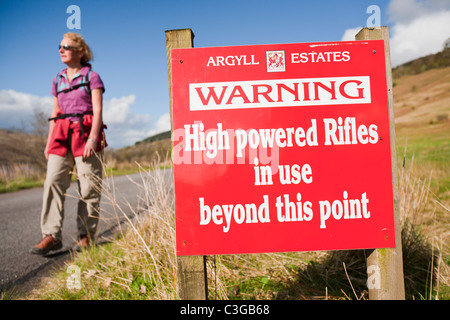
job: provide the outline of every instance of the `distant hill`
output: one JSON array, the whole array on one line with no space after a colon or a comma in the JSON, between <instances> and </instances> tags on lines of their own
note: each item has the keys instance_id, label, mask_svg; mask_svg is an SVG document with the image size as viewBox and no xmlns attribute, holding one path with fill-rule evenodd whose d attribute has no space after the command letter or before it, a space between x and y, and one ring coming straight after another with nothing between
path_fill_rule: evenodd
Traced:
<instances>
[{"instance_id":1,"label":"distant hill","mask_svg":"<svg viewBox=\"0 0 450 320\"><path fill-rule=\"evenodd\" d=\"M450 48L445 48L443 51L423 57L414 60L403 64L393 69L393 78L396 79L408 75L415 75L423 72L429 70L443 68L450 66Z\"/></svg>"},{"instance_id":2,"label":"distant hill","mask_svg":"<svg viewBox=\"0 0 450 320\"><path fill-rule=\"evenodd\" d=\"M425 136L423 130L434 130L436 134L448 139L450 130L448 130L450 114L450 48L448 45L440 52L416 59L401 65L393 69L394 87L394 102L396 130L407 128L410 135L416 131L416 134L423 137Z\"/></svg>"},{"instance_id":3,"label":"distant hill","mask_svg":"<svg viewBox=\"0 0 450 320\"><path fill-rule=\"evenodd\" d=\"M394 105L396 129L399 133L403 129L408 130L410 136L417 131L417 134L425 138L424 130L434 130L434 134L450 142L450 125L449 121L450 117L450 66L445 67L434 68L414 74L406 75L395 79L394 94Z\"/></svg>"},{"instance_id":4,"label":"distant hill","mask_svg":"<svg viewBox=\"0 0 450 320\"><path fill-rule=\"evenodd\" d=\"M170 131L162 133L152 136L141 141L136 142L134 145L115 150L107 148L105 153L107 162L110 162L112 166L118 169L136 167L136 162L145 167L153 165L156 162L160 161L164 162L171 154L172 144Z\"/></svg>"},{"instance_id":5,"label":"distant hill","mask_svg":"<svg viewBox=\"0 0 450 320\"><path fill-rule=\"evenodd\" d=\"M171 131L166 131L152 136L140 141L136 142L135 145L138 145L142 143L148 143L152 142L171 138Z\"/></svg>"},{"instance_id":6,"label":"distant hill","mask_svg":"<svg viewBox=\"0 0 450 320\"><path fill-rule=\"evenodd\" d=\"M19 131L15 131L0 129L0 166L10 166L18 164L27 164L32 166L36 166L45 170L46 164L43 151L45 147L46 139L41 137Z\"/></svg>"},{"instance_id":7,"label":"distant hill","mask_svg":"<svg viewBox=\"0 0 450 320\"><path fill-rule=\"evenodd\" d=\"M171 138L171 131L167 131L149 137L135 143L134 145L115 150L106 149L106 160L111 163L113 167L120 168L126 168L135 167L137 162L143 167L152 165L158 161L165 161L171 154L172 145Z\"/></svg>"}]
</instances>

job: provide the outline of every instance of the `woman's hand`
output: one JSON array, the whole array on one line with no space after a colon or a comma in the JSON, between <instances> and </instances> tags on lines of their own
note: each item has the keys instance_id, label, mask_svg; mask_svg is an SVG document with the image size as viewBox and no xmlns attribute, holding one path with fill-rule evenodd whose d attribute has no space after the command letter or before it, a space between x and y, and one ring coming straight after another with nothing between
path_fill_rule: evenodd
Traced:
<instances>
[{"instance_id":1,"label":"woman's hand","mask_svg":"<svg viewBox=\"0 0 450 320\"><path fill-rule=\"evenodd\" d=\"M97 145L97 141L94 139L88 138L87 143L86 141L83 157L84 159L88 158L95 154L96 147Z\"/></svg>"},{"instance_id":2,"label":"woman's hand","mask_svg":"<svg viewBox=\"0 0 450 320\"><path fill-rule=\"evenodd\" d=\"M94 154L97 146L97 139L101 129L102 121L102 98L103 88L94 89L91 93L92 98L93 114L92 125L90 133L86 143L84 152L83 157L84 159L88 158Z\"/></svg>"},{"instance_id":3,"label":"woman's hand","mask_svg":"<svg viewBox=\"0 0 450 320\"><path fill-rule=\"evenodd\" d=\"M48 149L48 144L47 144L44 150L44 155L46 160L48 160L49 156Z\"/></svg>"}]
</instances>

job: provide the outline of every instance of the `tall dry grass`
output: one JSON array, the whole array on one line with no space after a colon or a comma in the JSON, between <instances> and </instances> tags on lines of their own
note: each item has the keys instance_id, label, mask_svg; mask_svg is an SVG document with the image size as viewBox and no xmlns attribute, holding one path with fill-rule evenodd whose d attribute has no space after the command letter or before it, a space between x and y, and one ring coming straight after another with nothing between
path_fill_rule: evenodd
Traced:
<instances>
[{"instance_id":1,"label":"tall dry grass","mask_svg":"<svg viewBox=\"0 0 450 320\"><path fill-rule=\"evenodd\" d=\"M15 191L19 189L33 187L42 184L45 178L45 174L46 162L43 153L45 146L45 138L29 134L19 131L12 131L0 129L0 192L4 192Z\"/></svg>"},{"instance_id":2,"label":"tall dry grass","mask_svg":"<svg viewBox=\"0 0 450 320\"><path fill-rule=\"evenodd\" d=\"M42 170L28 163L17 163L13 164L6 164L0 165L0 181L6 184L6 183L17 180L25 180L23 179L36 180L42 179L45 177L45 173L42 172Z\"/></svg>"},{"instance_id":3,"label":"tall dry grass","mask_svg":"<svg viewBox=\"0 0 450 320\"><path fill-rule=\"evenodd\" d=\"M45 172L40 168L28 163L16 163L12 164L6 164L0 165L0 192L7 192L16 191L20 189L29 188L38 186L42 185L45 178Z\"/></svg>"},{"instance_id":4,"label":"tall dry grass","mask_svg":"<svg viewBox=\"0 0 450 320\"><path fill-rule=\"evenodd\" d=\"M117 224L114 235L98 239L98 244L73 256L66 264L65 269L44 280L41 287L35 290L26 298L33 299L86 299L90 300L113 299L177 299L177 270L175 240L175 223L172 173L170 169L156 170L145 170L141 168L141 192L137 195L140 199L140 207L125 206L118 202L113 179L104 179L102 197L108 205L114 212L108 214L108 221L101 221L109 225ZM69 281L73 281L73 273L67 273L69 269L73 272L74 268L78 270L80 288L68 285Z\"/></svg>"},{"instance_id":5,"label":"tall dry grass","mask_svg":"<svg viewBox=\"0 0 450 320\"><path fill-rule=\"evenodd\" d=\"M439 299L441 287L445 290L443 297L450 298L450 267L443 259L449 256L449 245L450 227L448 218L450 210L434 193L431 186L434 174L442 174L439 169L435 173L432 169L426 178L423 173L417 174L422 168L416 169L413 155L408 170L403 165L399 171L400 217L402 225L402 238L404 267L407 271L405 275L405 287L411 298Z\"/></svg>"}]
</instances>

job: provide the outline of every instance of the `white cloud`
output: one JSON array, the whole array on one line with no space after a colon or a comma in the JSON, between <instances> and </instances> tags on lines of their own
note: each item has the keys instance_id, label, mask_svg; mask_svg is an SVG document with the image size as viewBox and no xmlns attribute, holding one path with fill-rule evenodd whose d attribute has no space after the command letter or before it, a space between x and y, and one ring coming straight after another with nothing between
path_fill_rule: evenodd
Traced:
<instances>
[{"instance_id":1,"label":"white cloud","mask_svg":"<svg viewBox=\"0 0 450 320\"><path fill-rule=\"evenodd\" d=\"M155 134L169 130L170 130L170 114L167 113L160 116L160 117L155 123L149 114L136 114L131 111L131 107L134 103L136 98L133 94L128 96L119 98L115 98L104 102L104 110L103 114L104 122L108 127L106 131L106 138L109 145L114 148L120 148L126 146L132 145L137 142Z\"/></svg>"},{"instance_id":2,"label":"white cloud","mask_svg":"<svg viewBox=\"0 0 450 320\"><path fill-rule=\"evenodd\" d=\"M394 23L401 24L408 24L421 17L435 13L441 12L445 11L450 10L450 2L447 0L391 0L387 8L387 12L389 17L389 21Z\"/></svg>"},{"instance_id":3,"label":"white cloud","mask_svg":"<svg viewBox=\"0 0 450 320\"><path fill-rule=\"evenodd\" d=\"M392 65L395 66L423 56L441 51L445 41L450 35L450 10L447 11L435 12L418 17L407 23L397 23L392 27L390 40Z\"/></svg>"},{"instance_id":4,"label":"white cloud","mask_svg":"<svg viewBox=\"0 0 450 320\"><path fill-rule=\"evenodd\" d=\"M129 112L130 107L135 101L135 95L129 95L129 96L118 98L113 98L108 101L104 101L103 119L105 123L113 124L116 123L122 123L126 121L130 116L130 110Z\"/></svg>"},{"instance_id":5,"label":"white cloud","mask_svg":"<svg viewBox=\"0 0 450 320\"><path fill-rule=\"evenodd\" d=\"M345 30L345 31L341 39L341 41L354 41L355 39L356 34L363 28L361 27L355 27L357 28L352 28Z\"/></svg>"},{"instance_id":6,"label":"white cloud","mask_svg":"<svg viewBox=\"0 0 450 320\"><path fill-rule=\"evenodd\" d=\"M171 129L170 114L171 113L165 113L160 117L156 123L156 131L159 132L163 132L168 131Z\"/></svg>"},{"instance_id":7,"label":"white cloud","mask_svg":"<svg viewBox=\"0 0 450 320\"><path fill-rule=\"evenodd\" d=\"M389 17L389 20L395 23L406 24L411 22L422 15L427 13L423 3L419 2L415 0L392 0L389 4L387 9Z\"/></svg>"},{"instance_id":8,"label":"white cloud","mask_svg":"<svg viewBox=\"0 0 450 320\"><path fill-rule=\"evenodd\" d=\"M169 113L162 114L155 122L149 114L137 114L132 111L132 107L136 99L135 95L131 95L118 98L113 98L104 102L103 118L105 123L108 127L106 134L107 141L110 147L115 148L119 148L131 145L152 135L165 131L170 130L170 117ZM40 97L12 90L0 90L0 128L9 129L27 129L31 122L34 111L43 111L50 117L53 103L53 97Z\"/></svg>"},{"instance_id":9,"label":"white cloud","mask_svg":"<svg viewBox=\"0 0 450 320\"><path fill-rule=\"evenodd\" d=\"M446 0L391 0L387 8L388 20L392 25L390 29L390 42L392 66L394 67L400 64L431 54L441 51L445 40L450 37L450 1ZM345 30L341 40L354 40L354 36L361 28L358 27ZM382 25L387 25L382 20Z\"/></svg>"},{"instance_id":10,"label":"white cloud","mask_svg":"<svg viewBox=\"0 0 450 320\"><path fill-rule=\"evenodd\" d=\"M0 90L0 128L9 129L26 129L29 127L32 117L34 111L41 111L49 115L51 112L53 104L53 97L40 97L25 93L17 92L13 90Z\"/></svg>"}]
</instances>

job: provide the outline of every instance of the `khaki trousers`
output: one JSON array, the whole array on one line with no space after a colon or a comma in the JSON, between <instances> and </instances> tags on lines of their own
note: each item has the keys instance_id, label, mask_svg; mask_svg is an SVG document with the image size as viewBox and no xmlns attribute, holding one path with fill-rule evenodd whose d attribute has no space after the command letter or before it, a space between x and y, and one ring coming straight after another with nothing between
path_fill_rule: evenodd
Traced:
<instances>
[{"instance_id":1,"label":"khaki trousers","mask_svg":"<svg viewBox=\"0 0 450 320\"><path fill-rule=\"evenodd\" d=\"M64 203L66 191L70 185L72 172L76 164L77 172L78 193L79 197L77 212L77 220L78 236L83 235L88 235L93 239L98 225L100 206L102 179L102 152L85 159L80 156L74 158L70 150L65 157L50 154L48 159L46 180L44 184L43 205L41 215L41 231L43 235L51 235L57 239L61 239L64 215Z\"/></svg>"}]
</instances>

